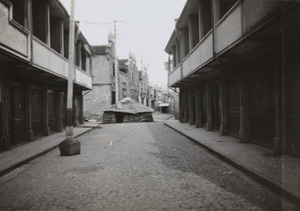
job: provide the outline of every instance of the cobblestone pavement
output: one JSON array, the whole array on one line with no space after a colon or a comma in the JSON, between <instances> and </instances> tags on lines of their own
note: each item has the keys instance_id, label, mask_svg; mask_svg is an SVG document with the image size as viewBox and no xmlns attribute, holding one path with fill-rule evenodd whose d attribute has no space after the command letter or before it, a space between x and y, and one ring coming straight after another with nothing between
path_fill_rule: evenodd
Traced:
<instances>
[{"instance_id":1,"label":"cobblestone pavement","mask_svg":"<svg viewBox=\"0 0 300 211\"><path fill-rule=\"evenodd\" d=\"M0 210L173 210L287 210L298 210L292 204L254 181L242 173L207 152L201 147L160 123L135 123L103 125L103 129L96 129L77 139L81 141L81 154L69 157L61 157L57 149L23 166L0 178Z\"/></svg>"}]
</instances>

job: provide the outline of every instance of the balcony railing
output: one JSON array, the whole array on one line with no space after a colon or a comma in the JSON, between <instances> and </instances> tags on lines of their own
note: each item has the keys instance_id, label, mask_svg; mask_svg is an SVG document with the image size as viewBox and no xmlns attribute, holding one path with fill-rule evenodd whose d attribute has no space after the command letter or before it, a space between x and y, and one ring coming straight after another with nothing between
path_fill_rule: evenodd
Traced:
<instances>
[{"instance_id":1,"label":"balcony railing","mask_svg":"<svg viewBox=\"0 0 300 211\"><path fill-rule=\"evenodd\" d=\"M169 75L168 78L169 76L169 86L171 86L175 84L175 83L181 79L181 64L176 67L175 68Z\"/></svg>"},{"instance_id":2,"label":"balcony railing","mask_svg":"<svg viewBox=\"0 0 300 211\"><path fill-rule=\"evenodd\" d=\"M227 17L226 14L223 19L219 21L216 27L215 33L216 45L216 53L219 53L225 49L242 36L242 7L240 2L234 6L227 14L229 15Z\"/></svg>"},{"instance_id":3,"label":"balcony railing","mask_svg":"<svg viewBox=\"0 0 300 211\"><path fill-rule=\"evenodd\" d=\"M252 30L266 19L270 17L280 6L280 2L276 1L260 1L244 0L242 1L238 1L223 17L215 26L215 35L213 35L212 31L207 34L192 50L174 69L169 75L169 86L173 86L180 81L206 65L207 62L212 61L214 53L217 56L221 54L234 46L238 41L243 39L243 35ZM213 42L213 36L215 39ZM180 73L182 68L182 74Z\"/></svg>"}]
</instances>

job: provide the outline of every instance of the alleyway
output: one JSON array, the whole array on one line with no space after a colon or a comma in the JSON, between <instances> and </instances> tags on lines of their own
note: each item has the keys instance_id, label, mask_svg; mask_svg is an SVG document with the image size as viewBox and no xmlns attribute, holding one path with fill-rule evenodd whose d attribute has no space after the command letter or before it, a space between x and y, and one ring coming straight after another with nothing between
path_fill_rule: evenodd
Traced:
<instances>
[{"instance_id":1,"label":"alleyway","mask_svg":"<svg viewBox=\"0 0 300 211\"><path fill-rule=\"evenodd\" d=\"M61 157L57 149L19 168L0 178L0 210L273 210L294 210L298 209L278 195L265 188L234 168L209 153L198 145L180 135L159 121L152 123L140 123L103 125L103 129L96 129L78 138L82 145L82 153L76 156L68 157Z\"/></svg>"}]
</instances>

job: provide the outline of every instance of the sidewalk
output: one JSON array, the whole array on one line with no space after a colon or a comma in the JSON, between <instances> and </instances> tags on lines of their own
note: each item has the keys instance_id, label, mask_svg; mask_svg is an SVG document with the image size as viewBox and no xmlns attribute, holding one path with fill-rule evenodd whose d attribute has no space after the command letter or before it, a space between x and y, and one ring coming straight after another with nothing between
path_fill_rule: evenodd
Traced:
<instances>
[{"instance_id":1,"label":"sidewalk","mask_svg":"<svg viewBox=\"0 0 300 211\"><path fill-rule=\"evenodd\" d=\"M0 177L7 173L15 169L48 152L57 147L65 138L65 131L48 136L40 138L32 142L27 142L20 146L14 148L8 151L0 152ZM86 122L84 124L77 127L74 127L73 132L73 137L77 137L95 128L99 128L99 124L96 123Z\"/></svg>"},{"instance_id":2,"label":"sidewalk","mask_svg":"<svg viewBox=\"0 0 300 211\"><path fill-rule=\"evenodd\" d=\"M300 159L298 158L287 155L279 156L281 155L273 155L272 150L249 143L238 143L238 139L228 136L222 136L217 132L207 131L202 128L195 128L195 126L185 123L181 123L177 120L168 120L163 123L171 128L192 140L199 143L203 147L212 152L226 161L244 172L254 178L278 192L295 203L300 207Z\"/></svg>"}]
</instances>

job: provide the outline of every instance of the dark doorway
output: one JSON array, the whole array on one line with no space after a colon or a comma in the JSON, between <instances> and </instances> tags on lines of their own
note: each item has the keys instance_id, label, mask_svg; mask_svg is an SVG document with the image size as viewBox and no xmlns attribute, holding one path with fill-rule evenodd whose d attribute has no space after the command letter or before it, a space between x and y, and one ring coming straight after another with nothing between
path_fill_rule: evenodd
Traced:
<instances>
[{"instance_id":1,"label":"dark doorway","mask_svg":"<svg viewBox=\"0 0 300 211\"><path fill-rule=\"evenodd\" d=\"M227 112L228 130L228 134L237 137L239 136L240 124L240 87L239 78L233 78L228 80L227 93Z\"/></svg>"},{"instance_id":2,"label":"dark doorway","mask_svg":"<svg viewBox=\"0 0 300 211\"><path fill-rule=\"evenodd\" d=\"M124 115L120 113L116 113L115 116L116 114L116 122L119 123L123 123L123 119Z\"/></svg>"},{"instance_id":3,"label":"dark doorway","mask_svg":"<svg viewBox=\"0 0 300 211\"><path fill-rule=\"evenodd\" d=\"M7 112L8 118L8 132L10 137L10 141L11 145L15 145L17 144L25 141L25 91L24 87L20 86L8 86L8 108Z\"/></svg>"},{"instance_id":4,"label":"dark doorway","mask_svg":"<svg viewBox=\"0 0 300 211\"><path fill-rule=\"evenodd\" d=\"M52 133L56 132L56 105L55 94L53 90L48 90L47 94L48 96L48 119L49 123L48 123L50 130L51 134Z\"/></svg>"},{"instance_id":5,"label":"dark doorway","mask_svg":"<svg viewBox=\"0 0 300 211\"><path fill-rule=\"evenodd\" d=\"M43 136L43 90L39 88L34 88L31 90L31 94L32 112L31 110L32 126L33 134L34 138L37 138Z\"/></svg>"}]
</instances>

